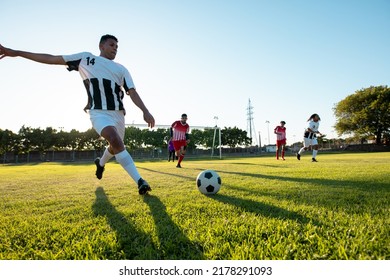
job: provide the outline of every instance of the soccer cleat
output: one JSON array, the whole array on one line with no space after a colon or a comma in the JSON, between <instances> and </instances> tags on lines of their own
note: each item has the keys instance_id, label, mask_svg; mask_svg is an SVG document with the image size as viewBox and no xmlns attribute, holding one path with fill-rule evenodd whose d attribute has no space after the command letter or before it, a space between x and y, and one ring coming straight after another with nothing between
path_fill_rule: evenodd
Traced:
<instances>
[{"instance_id":1,"label":"soccer cleat","mask_svg":"<svg viewBox=\"0 0 390 280\"><path fill-rule=\"evenodd\" d=\"M100 159L99 157L95 159L96 170L95 174L98 179L100 180L102 178L104 170L104 166L100 166Z\"/></svg>"},{"instance_id":2,"label":"soccer cleat","mask_svg":"<svg viewBox=\"0 0 390 280\"><path fill-rule=\"evenodd\" d=\"M177 168L181 168L181 165L179 164L176 165Z\"/></svg>"},{"instance_id":3,"label":"soccer cleat","mask_svg":"<svg viewBox=\"0 0 390 280\"><path fill-rule=\"evenodd\" d=\"M314 158L312 158L312 162L319 162Z\"/></svg>"},{"instance_id":4,"label":"soccer cleat","mask_svg":"<svg viewBox=\"0 0 390 280\"><path fill-rule=\"evenodd\" d=\"M151 191L151 188L147 182L141 178L138 181L138 190L140 195L144 195L147 194L148 191Z\"/></svg>"},{"instance_id":5,"label":"soccer cleat","mask_svg":"<svg viewBox=\"0 0 390 280\"><path fill-rule=\"evenodd\" d=\"M301 156L298 152L296 155L296 156L299 161L301 157Z\"/></svg>"}]
</instances>

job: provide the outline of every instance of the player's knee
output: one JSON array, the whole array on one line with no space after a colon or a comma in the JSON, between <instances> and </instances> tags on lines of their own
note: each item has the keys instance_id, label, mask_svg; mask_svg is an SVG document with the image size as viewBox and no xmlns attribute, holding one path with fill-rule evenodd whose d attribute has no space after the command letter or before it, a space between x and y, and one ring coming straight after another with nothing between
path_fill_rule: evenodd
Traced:
<instances>
[{"instance_id":1,"label":"player's knee","mask_svg":"<svg viewBox=\"0 0 390 280\"><path fill-rule=\"evenodd\" d=\"M113 135L113 136L106 140L109 142L111 149L112 150L114 154L118 153L124 150L125 149L124 144L121 138Z\"/></svg>"}]
</instances>

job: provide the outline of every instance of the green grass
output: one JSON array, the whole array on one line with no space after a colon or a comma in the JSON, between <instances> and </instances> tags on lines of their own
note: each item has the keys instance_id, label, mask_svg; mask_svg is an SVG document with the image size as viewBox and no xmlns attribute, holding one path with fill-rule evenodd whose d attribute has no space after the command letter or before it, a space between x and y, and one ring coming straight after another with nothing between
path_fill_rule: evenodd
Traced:
<instances>
[{"instance_id":1,"label":"green grass","mask_svg":"<svg viewBox=\"0 0 390 280\"><path fill-rule=\"evenodd\" d=\"M33 165L0 165L0 259L226 259L274 259L390 259L390 177L389 173L390 153L365 153L361 154L319 154L319 163L310 163L310 154L305 154L299 162L291 156L285 161L277 161L272 157L261 157L214 160L184 160L182 169L176 169L174 163L162 162L136 162L137 168L153 189L149 196L139 196L135 185L121 167L113 161L107 164L104 178L100 181L94 178L94 164L71 164L45 163ZM210 196L202 195L196 188L195 179L198 173L206 169L215 169L222 177L222 188L218 194Z\"/></svg>"}]
</instances>

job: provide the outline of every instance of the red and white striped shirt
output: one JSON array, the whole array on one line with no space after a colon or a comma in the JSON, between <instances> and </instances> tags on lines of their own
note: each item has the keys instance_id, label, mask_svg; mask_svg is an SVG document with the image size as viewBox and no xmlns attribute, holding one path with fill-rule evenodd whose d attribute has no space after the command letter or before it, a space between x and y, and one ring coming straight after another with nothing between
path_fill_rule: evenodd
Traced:
<instances>
[{"instance_id":1,"label":"red and white striped shirt","mask_svg":"<svg viewBox=\"0 0 390 280\"><path fill-rule=\"evenodd\" d=\"M277 140L285 140L286 138L286 127L277 126L274 130L275 134L276 134Z\"/></svg>"},{"instance_id":2,"label":"red and white striped shirt","mask_svg":"<svg viewBox=\"0 0 390 280\"><path fill-rule=\"evenodd\" d=\"M183 124L180 120L176 121L171 125L171 127L173 131L172 140L175 141L186 140L186 134L189 133L190 128L188 124L187 123Z\"/></svg>"}]
</instances>

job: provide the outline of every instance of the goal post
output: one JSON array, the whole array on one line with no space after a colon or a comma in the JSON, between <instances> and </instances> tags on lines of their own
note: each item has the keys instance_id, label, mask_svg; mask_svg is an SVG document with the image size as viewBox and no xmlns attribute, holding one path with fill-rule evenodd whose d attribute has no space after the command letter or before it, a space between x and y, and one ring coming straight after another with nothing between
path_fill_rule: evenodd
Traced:
<instances>
[{"instance_id":1,"label":"goal post","mask_svg":"<svg viewBox=\"0 0 390 280\"><path fill-rule=\"evenodd\" d=\"M214 155L214 150L217 131L218 131L218 139L219 155L220 160L222 157L222 153L221 136L221 131L220 127L215 126L214 128L214 132L212 148L211 157L215 156Z\"/></svg>"},{"instance_id":2,"label":"goal post","mask_svg":"<svg viewBox=\"0 0 390 280\"><path fill-rule=\"evenodd\" d=\"M211 151L211 157L215 157L215 143L217 139L218 141L218 146L219 158L222 159L222 155L221 128L217 126L212 127L208 126L190 126L190 129L197 129L201 130L212 129L214 130L212 146ZM126 127L149 128L147 124L137 124L131 123L133 124L125 124L125 128ZM171 125L156 125L152 128L164 128L166 129L171 127Z\"/></svg>"}]
</instances>

